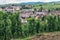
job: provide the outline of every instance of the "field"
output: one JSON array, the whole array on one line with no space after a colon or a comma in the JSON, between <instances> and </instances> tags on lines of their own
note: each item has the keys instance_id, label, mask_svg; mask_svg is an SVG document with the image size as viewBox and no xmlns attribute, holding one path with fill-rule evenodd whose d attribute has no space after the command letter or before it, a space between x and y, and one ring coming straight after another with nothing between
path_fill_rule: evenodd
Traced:
<instances>
[{"instance_id":1,"label":"field","mask_svg":"<svg viewBox=\"0 0 60 40\"><path fill-rule=\"evenodd\" d=\"M39 35L31 39L34 40L60 40L60 32L52 32L50 33L46 33L42 35Z\"/></svg>"},{"instance_id":2,"label":"field","mask_svg":"<svg viewBox=\"0 0 60 40\"><path fill-rule=\"evenodd\" d=\"M50 33L45 33L32 36L22 39L14 39L15 40L60 40L60 32L48 32ZM12 39L12 40L13 40L13 39Z\"/></svg>"},{"instance_id":3,"label":"field","mask_svg":"<svg viewBox=\"0 0 60 40\"><path fill-rule=\"evenodd\" d=\"M45 9L51 9L56 8L60 8L60 4L56 5L58 4L46 4L44 5L43 3L42 7ZM42 6L39 4L35 4L37 5L32 5L34 9L35 8L40 8Z\"/></svg>"},{"instance_id":4,"label":"field","mask_svg":"<svg viewBox=\"0 0 60 40\"><path fill-rule=\"evenodd\" d=\"M57 9L59 9L60 10L60 4L43 4L42 6L41 4L32 5L32 7L34 10L33 14L34 14L34 12L36 12L37 11L37 12L44 12L42 10L45 10L46 11L45 9L47 9L48 13L47 15L43 15L41 17L39 17L40 15L38 14L39 15L37 19L35 18L35 16L30 16L29 18L26 18L26 20L28 22L22 23L21 17L22 18L19 12L16 12L16 13L13 12L13 13L6 12L5 11L3 12L3 11L0 11L0 40L60 40L60 16L56 14L53 15L53 14L49 14L49 10L58 11ZM40 9L38 11L33 8ZM25 19L25 17L23 17L23 19ZM50 11L51 13L52 11ZM30 11L27 11L30 12ZM48 9L50 9L48 10ZM24 7L24 6L23 6ZM55 10L54 9L55 9ZM22 13L22 12L21 12ZM24 16L24 15L23 16Z\"/></svg>"},{"instance_id":5,"label":"field","mask_svg":"<svg viewBox=\"0 0 60 40\"><path fill-rule=\"evenodd\" d=\"M14 40L17 39L18 40L22 39L23 40L24 39L24 40L32 40L32 39L35 40L35 36L34 35L38 35L38 36L40 35L43 36L43 38L45 38L45 35L43 35L45 31L46 33L49 33L49 32L56 32L56 31L60 31L60 16L57 15L50 15L50 14L46 16L41 17L40 19L36 19L33 17L27 19L27 22L24 24L21 23L21 19L19 19L19 13L17 12L17 13L12 13L12 14L6 13L6 12L0 12L0 17L1 19L0 19L0 40L11 40L11 39ZM32 36L34 36L34 38L31 39ZM28 37L30 38L28 39ZM17 38L20 38L20 39ZM44 39L41 39L44 40ZM9 15L7 16L7 15ZM59 34L59 33L58 33ZM52 36L52 35L51 36ZM31 36L31 37L30 37ZM50 36L49 37L50 37ZM55 36L54 37L55 37ZM26 39L25 39L26 38ZM38 38L39 39L39 38ZM37 39L36 39L37 40Z\"/></svg>"}]
</instances>

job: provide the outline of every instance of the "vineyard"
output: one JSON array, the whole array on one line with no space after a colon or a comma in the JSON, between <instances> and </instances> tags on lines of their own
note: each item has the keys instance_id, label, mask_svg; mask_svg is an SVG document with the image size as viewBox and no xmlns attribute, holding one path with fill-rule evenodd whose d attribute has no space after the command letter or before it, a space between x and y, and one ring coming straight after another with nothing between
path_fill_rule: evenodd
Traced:
<instances>
[{"instance_id":1,"label":"vineyard","mask_svg":"<svg viewBox=\"0 0 60 40\"><path fill-rule=\"evenodd\" d=\"M13 37L13 39L18 38L24 38L28 37L32 35L39 34L37 33L49 32L60 31L60 16L55 14L56 15L50 15L50 14L46 16L41 17L40 19L36 19L33 17L27 19L27 23L23 24L21 22L20 13L16 12L17 13L12 13L0 12L0 40L11 40Z\"/></svg>"}]
</instances>

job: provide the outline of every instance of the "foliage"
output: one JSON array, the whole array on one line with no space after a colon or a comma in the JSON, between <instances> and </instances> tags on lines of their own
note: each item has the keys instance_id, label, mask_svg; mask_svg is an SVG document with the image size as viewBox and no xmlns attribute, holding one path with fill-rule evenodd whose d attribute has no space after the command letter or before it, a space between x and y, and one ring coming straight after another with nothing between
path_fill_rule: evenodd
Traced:
<instances>
[{"instance_id":1,"label":"foliage","mask_svg":"<svg viewBox=\"0 0 60 40\"><path fill-rule=\"evenodd\" d=\"M23 24L21 22L20 14L18 13L11 13L11 14L4 12L0 12L0 40L9 40L13 38L13 39L16 38L21 38L28 37L32 35L33 35L44 32L49 32L60 31L60 16L58 15L48 15L43 17L39 19L35 19L34 17L28 18L27 23Z\"/></svg>"}]
</instances>

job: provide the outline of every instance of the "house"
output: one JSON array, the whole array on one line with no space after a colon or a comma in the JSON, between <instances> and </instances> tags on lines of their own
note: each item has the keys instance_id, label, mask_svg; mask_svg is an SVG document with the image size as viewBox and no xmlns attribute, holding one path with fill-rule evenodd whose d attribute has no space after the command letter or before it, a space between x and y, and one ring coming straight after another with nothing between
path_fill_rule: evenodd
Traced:
<instances>
[{"instance_id":1,"label":"house","mask_svg":"<svg viewBox=\"0 0 60 40\"><path fill-rule=\"evenodd\" d=\"M3 11L2 7L1 9L0 7L0 11Z\"/></svg>"},{"instance_id":2,"label":"house","mask_svg":"<svg viewBox=\"0 0 60 40\"><path fill-rule=\"evenodd\" d=\"M60 15L60 11L52 11L47 14L56 15L54 14L59 15Z\"/></svg>"},{"instance_id":3,"label":"house","mask_svg":"<svg viewBox=\"0 0 60 40\"><path fill-rule=\"evenodd\" d=\"M27 18L28 18L33 15L33 9L23 9L22 11L21 9L21 14L20 15L22 22L23 23L27 22Z\"/></svg>"},{"instance_id":4,"label":"house","mask_svg":"<svg viewBox=\"0 0 60 40\"><path fill-rule=\"evenodd\" d=\"M34 14L36 19L40 18L44 16L48 15L48 12L35 12Z\"/></svg>"},{"instance_id":5,"label":"house","mask_svg":"<svg viewBox=\"0 0 60 40\"><path fill-rule=\"evenodd\" d=\"M25 9L21 10L21 15L22 17L24 13L25 18L26 16L30 16L33 15L33 10L31 9Z\"/></svg>"},{"instance_id":6,"label":"house","mask_svg":"<svg viewBox=\"0 0 60 40\"><path fill-rule=\"evenodd\" d=\"M27 10L23 11L22 11L20 15L21 19L25 21L22 22L27 22L26 19L31 17L32 16L36 18L37 19L42 17L48 15L48 12L38 12L28 11L30 10L26 11Z\"/></svg>"},{"instance_id":7,"label":"house","mask_svg":"<svg viewBox=\"0 0 60 40\"><path fill-rule=\"evenodd\" d=\"M18 6L9 6L4 9L4 10L8 12L15 12L20 11L20 7Z\"/></svg>"},{"instance_id":8,"label":"house","mask_svg":"<svg viewBox=\"0 0 60 40\"><path fill-rule=\"evenodd\" d=\"M28 19L30 15L26 13L27 14L24 13L22 14L20 14L21 21L22 23L26 23L27 21L27 17Z\"/></svg>"},{"instance_id":9,"label":"house","mask_svg":"<svg viewBox=\"0 0 60 40\"><path fill-rule=\"evenodd\" d=\"M58 13L56 14L60 16L60 10L55 12Z\"/></svg>"},{"instance_id":10,"label":"house","mask_svg":"<svg viewBox=\"0 0 60 40\"><path fill-rule=\"evenodd\" d=\"M55 15L60 15L60 10L58 11L52 11L48 14L54 15L57 14Z\"/></svg>"},{"instance_id":11,"label":"house","mask_svg":"<svg viewBox=\"0 0 60 40\"><path fill-rule=\"evenodd\" d=\"M29 9L33 7L30 5L25 5L25 7Z\"/></svg>"}]
</instances>

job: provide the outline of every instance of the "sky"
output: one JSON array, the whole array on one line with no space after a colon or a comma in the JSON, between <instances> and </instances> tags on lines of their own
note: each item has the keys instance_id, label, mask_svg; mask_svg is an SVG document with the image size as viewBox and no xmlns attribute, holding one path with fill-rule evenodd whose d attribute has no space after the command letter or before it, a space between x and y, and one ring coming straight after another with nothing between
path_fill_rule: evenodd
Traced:
<instances>
[{"instance_id":1,"label":"sky","mask_svg":"<svg viewBox=\"0 0 60 40\"><path fill-rule=\"evenodd\" d=\"M49 2L56 1L60 1L58 0L0 0L0 4L10 4L8 3L12 4L10 3L16 3L27 2Z\"/></svg>"}]
</instances>

